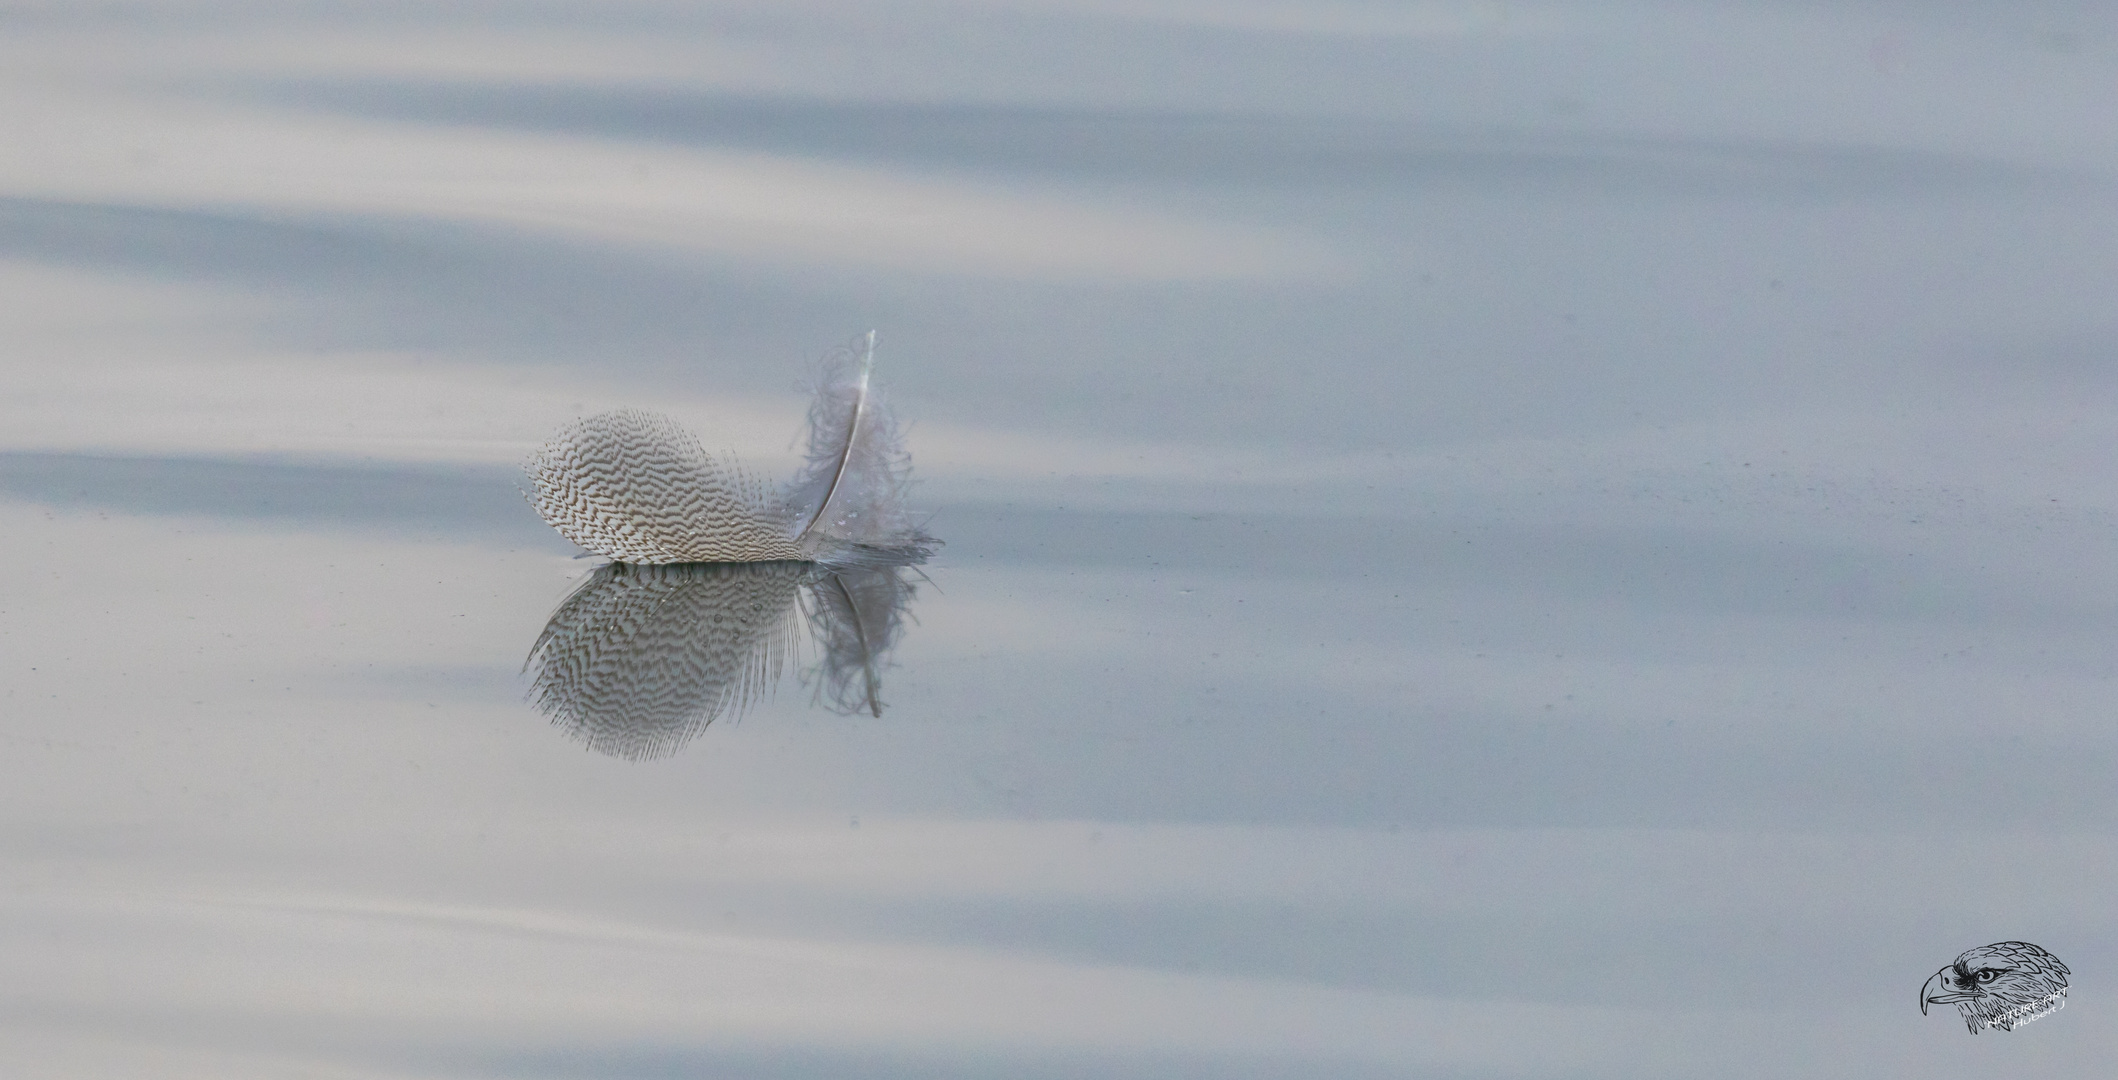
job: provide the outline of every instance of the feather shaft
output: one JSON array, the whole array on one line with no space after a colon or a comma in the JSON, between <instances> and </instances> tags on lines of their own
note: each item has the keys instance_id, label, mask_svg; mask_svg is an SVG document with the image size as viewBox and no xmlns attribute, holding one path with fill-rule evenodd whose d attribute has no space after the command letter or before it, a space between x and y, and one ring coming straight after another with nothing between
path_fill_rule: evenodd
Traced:
<instances>
[{"instance_id":1,"label":"feather shaft","mask_svg":"<svg viewBox=\"0 0 2118 1080\"><path fill-rule=\"evenodd\" d=\"M844 481L856 447L862 421L866 413L877 331L871 330L865 334L863 353L853 406L829 485L813 513L796 536L798 542L807 538L817 523L823 519Z\"/></svg>"}]
</instances>

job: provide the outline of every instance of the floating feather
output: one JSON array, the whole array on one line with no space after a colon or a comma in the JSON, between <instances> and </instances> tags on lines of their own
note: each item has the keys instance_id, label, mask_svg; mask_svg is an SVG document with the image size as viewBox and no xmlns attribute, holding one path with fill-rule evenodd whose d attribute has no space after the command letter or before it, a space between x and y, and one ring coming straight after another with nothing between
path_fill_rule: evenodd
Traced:
<instances>
[{"instance_id":1,"label":"floating feather","mask_svg":"<svg viewBox=\"0 0 2118 1080\"><path fill-rule=\"evenodd\" d=\"M565 537L591 552L635 564L809 560L833 566L899 566L924 560L939 543L914 524L904 505L910 466L901 431L872 383L875 337L872 331L826 359L809 409L806 464L790 484L770 490L734 462L707 455L695 437L666 416L634 409L605 413L574 423L549 440L529 462L530 499L541 516Z\"/></svg>"}]
</instances>

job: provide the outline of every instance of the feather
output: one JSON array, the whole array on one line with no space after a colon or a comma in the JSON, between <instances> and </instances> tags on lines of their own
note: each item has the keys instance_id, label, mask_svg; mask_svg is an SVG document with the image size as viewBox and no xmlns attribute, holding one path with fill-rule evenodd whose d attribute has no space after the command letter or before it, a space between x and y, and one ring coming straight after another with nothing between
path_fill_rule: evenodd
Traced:
<instances>
[{"instance_id":1,"label":"feather","mask_svg":"<svg viewBox=\"0 0 2118 1080\"><path fill-rule=\"evenodd\" d=\"M904 505L911 467L900 429L871 381L876 334L872 331L824 360L809 411L806 464L789 484L770 490L730 459L708 456L695 437L670 418L634 408L601 414L572 424L545 443L527 465L533 506L559 533L591 552L635 564L804 560L840 567L901 566L925 560L940 543L914 523Z\"/></svg>"}]
</instances>

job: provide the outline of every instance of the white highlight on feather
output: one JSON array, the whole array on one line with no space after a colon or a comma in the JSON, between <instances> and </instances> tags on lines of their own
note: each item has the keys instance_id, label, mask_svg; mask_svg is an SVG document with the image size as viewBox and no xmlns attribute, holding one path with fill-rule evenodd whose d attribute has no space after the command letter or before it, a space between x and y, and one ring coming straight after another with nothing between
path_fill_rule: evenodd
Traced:
<instances>
[{"instance_id":1,"label":"white highlight on feather","mask_svg":"<svg viewBox=\"0 0 2118 1080\"><path fill-rule=\"evenodd\" d=\"M871 384L876 333L871 331L825 360L810 409L806 465L788 486L769 491L733 462L714 459L675 420L631 408L589 417L557 433L528 463L531 502L548 523L582 548L622 562L650 565L692 562L814 561L830 566L904 565L923 561L939 543L913 523L903 504L911 467L898 426Z\"/></svg>"}]
</instances>

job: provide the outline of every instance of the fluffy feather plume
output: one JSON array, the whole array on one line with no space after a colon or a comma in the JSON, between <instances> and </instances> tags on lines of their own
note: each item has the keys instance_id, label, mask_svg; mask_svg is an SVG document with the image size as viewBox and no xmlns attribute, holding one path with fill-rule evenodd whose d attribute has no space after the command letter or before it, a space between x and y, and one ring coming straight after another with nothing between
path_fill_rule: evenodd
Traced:
<instances>
[{"instance_id":1,"label":"fluffy feather plume","mask_svg":"<svg viewBox=\"0 0 2118 1080\"><path fill-rule=\"evenodd\" d=\"M901 566L925 560L939 544L912 521L904 506L910 466L899 427L872 384L875 335L872 331L825 360L809 412L806 465L788 486L770 491L734 463L709 456L692 435L668 417L631 408L579 420L550 439L528 463L532 504L548 523L580 547L622 562L642 564L808 560L835 567Z\"/></svg>"},{"instance_id":2,"label":"fluffy feather plume","mask_svg":"<svg viewBox=\"0 0 2118 1080\"><path fill-rule=\"evenodd\" d=\"M872 331L826 358L818 378L808 417L807 462L782 496L793 524L792 534L810 556L829 565L900 565L924 560L938 544L912 521L903 503L911 468L901 431L872 380L876 334Z\"/></svg>"}]
</instances>

